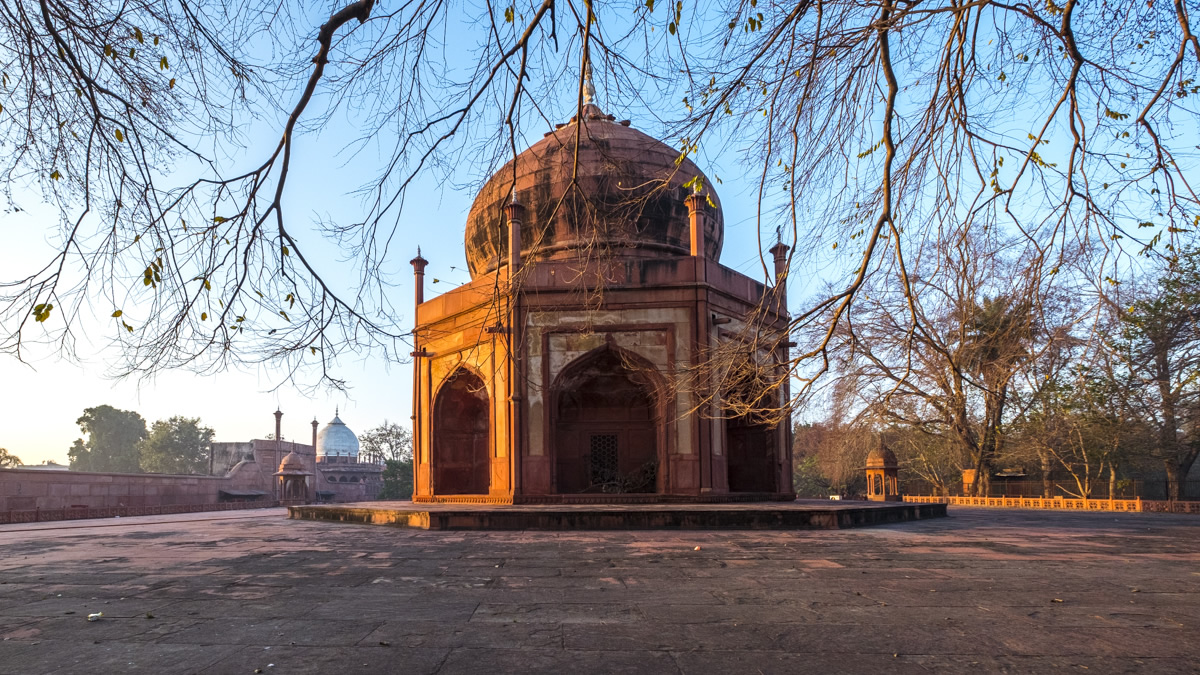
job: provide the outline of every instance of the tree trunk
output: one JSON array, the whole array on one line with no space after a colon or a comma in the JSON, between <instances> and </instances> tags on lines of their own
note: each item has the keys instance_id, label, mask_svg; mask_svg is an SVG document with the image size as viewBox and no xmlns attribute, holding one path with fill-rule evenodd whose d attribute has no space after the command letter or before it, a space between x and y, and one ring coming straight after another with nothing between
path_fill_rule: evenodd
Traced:
<instances>
[{"instance_id":1,"label":"tree trunk","mask_svg":"<svg viewBox=\"0 0 1200 675\"><path fill-rule=\"evenodd\" d=\"M989 496L990 490L990 464L987 458L981 455L976 464L976 473L974 485L974 496L985 497Z\"/></svg>"},{"instance_id":2,"label":"tree trunk","mask_svg":"<svg viewBox=\"0 0 1200 675\"><path fill-rule=\"evenodd\" d=\"M1109 499L1112 500L1116 498L1116 478L1115 465L1110 462L1109 467Z\"/></svg>"},{"instance_id":3,"label":"tree trunk","mask_svg":"<svg viewBox=\"0 0 1200 675\"><path fill-rule=\"evenodd\" d=\"M1176 501L1181 499L1181 484L1185 474L1181 470L1182 468L1179 462L1173 459L1164 459L1164 465L1166 470L1167 480L1167 496L1168 500Z\"/></svg>"},{"instance_id":4,"label":"tree trunk","mask_svg":"<svg viewBox=\"0 0 1200 675\"><path fill-rule=\"evenodd\" d=\"M1052 469L1052 465L1049 453L1041 448L1037 448L1042 472L1043 498L1053 498L1053 483L1051 479Z\"/></svg>"}]
</instances>

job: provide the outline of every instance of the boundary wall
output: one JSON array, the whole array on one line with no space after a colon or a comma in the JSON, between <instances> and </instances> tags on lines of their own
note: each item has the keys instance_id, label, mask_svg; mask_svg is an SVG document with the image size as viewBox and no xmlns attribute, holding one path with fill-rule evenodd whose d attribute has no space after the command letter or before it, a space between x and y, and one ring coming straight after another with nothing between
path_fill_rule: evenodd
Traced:
<instances>
[{"instance_id":1,"label":"boundary wall","mask_svg":"<svg viewBox=\"0 0 1200 675\"><path fill-rule=\"evenodd\" d=\"M220 490L258 490L266 493L264 501L273 501L273 477L256 462L241 462L225 476L109 473L40 470L34 469L0 469L0 512L89 508L93 509L214 505L220 503Z\"/></svg>"},{"instance_id":2,"label":"boundary wall","mask_svg":"<svg viewBox=\"0 0 1200 675\"><path fill-rule=\"evenodd\" d=\"M268 501L246 501L188 505L95 508L85 507L54 509L14 510L0 511L0 525L26 523L84 519L174 514L183 513L212 512L266 508L288 505L292 502Z\"/></svg>"}]
</instances>

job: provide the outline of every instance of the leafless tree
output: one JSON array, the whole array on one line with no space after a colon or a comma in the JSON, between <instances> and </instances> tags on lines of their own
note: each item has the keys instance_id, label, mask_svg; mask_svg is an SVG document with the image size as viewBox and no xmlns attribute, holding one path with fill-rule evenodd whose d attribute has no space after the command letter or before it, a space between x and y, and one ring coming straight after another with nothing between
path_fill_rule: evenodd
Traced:
<instances>
[{"instance_id":1,"label":"leafless tree","mask_svg":"<svg viewBox=\"0 0 1200 675\"><path fill-rule=\"evenodd\" d=\"M930 247L913 263L912 294L876 283L847 315L845 328L834 335L837 374L853 387L857 415L927 434L935 444L948 441L958 446L963 469L974 470L976 492L986 494L989 476L1002 452L1012 387L1019 373L1045 351L1063 339L1078 316L1070 312L1068 303L1055 305L1029 289L1028 260L1021 246L993 236L967 234L954 243Z\"/></svg>"},{"instance_id":2,"label":"leafless tree","mask_svg":"<svg viewBox=\"0 0 1200 675\"><path fill-rule=\"evenodd\" d=\"M0 157L8 189L39 185L63 215L58 255L28 276L3 283L0 349L21 357L29 340L47 340L69 351L84 311L111 313L132 374L185 366L204 371L262 360L338 382L329 367L340 352L373 349L402 359L405 331L389 300L387 262L404 236L404 207L416 180L428 174L446 178L468 157L486 172L517 152L525 134L582 110L584 65L591 64L614 101L660 112L665 133L687 155L740 147L759 178L760 232L777 233L793 247L792 277L822 271L835 285L794 312L793 330L807 337L787 363L787 373L811 383L830 368L830 348L873 278L907 306L906 331L935 334L937 317L922 311L909 263L927 242L959 242L972 227L989 226L1026 242L1028 295L1007 300L1022 312L1055 278L1070 249L1095 251L1112 275L1121 253L1141 248L1157 254L1194 224L1200 204L1190 180L1200 46L1185 2L1127 3L860 0L738 1L709 7L526 0L480 8L442 2L299 4L205 0L175 5L147 1L3 0L0 4ZM383 168L363 180L358 218L323 225L361 274L352 289L332 286L316 263L318 241L300 240L285 198L294 162L311 162L296 141L348 122L356 127L350 157L380 153ZM234 166L254 122L274 128L280 140ZM458 68L463 45L470 45L470 66Z\"/></svg>"}]
</instances>

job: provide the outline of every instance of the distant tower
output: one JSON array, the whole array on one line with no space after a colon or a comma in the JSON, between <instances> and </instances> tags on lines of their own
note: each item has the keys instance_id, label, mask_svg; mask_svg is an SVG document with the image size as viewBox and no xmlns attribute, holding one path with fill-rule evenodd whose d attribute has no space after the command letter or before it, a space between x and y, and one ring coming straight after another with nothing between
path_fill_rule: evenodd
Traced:
<instances>
[{"instance_id":1,"label":"distant tower","mask_svg":"<svg viewBox=\"0 0 1200 675\"><path fill-rule=\"evenodd\" d=\"M274 442L275 448L272 458L271 466L280 461L281 447L281 419L283 414L277 406L277 410L274 412L275 422ZM275 487L275 498L279 499L280 497L278 484Z\"/></svg>"}]
</instances>

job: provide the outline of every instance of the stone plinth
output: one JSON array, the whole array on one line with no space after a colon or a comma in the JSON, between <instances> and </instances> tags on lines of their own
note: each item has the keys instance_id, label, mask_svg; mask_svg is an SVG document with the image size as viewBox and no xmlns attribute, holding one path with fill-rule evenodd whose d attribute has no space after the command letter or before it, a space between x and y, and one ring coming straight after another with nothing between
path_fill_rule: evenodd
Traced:
<instances>
[{"instance_id":1,"label":"stone plinth","mask_svg":"<svg viewBox=\"0 0 1200 675\"><path fill-rule=\"evenodd\" d=\"M383 525L433 530L616 530L651 529L834 529L895 523L946 516L946 506L941 504L920 504L832 503L820 501L767 504L687 504L499 506L479 505L428 504L398 501L351 504L295 506L289 507L289 518Z\"/></svg>"}]
</instances>

